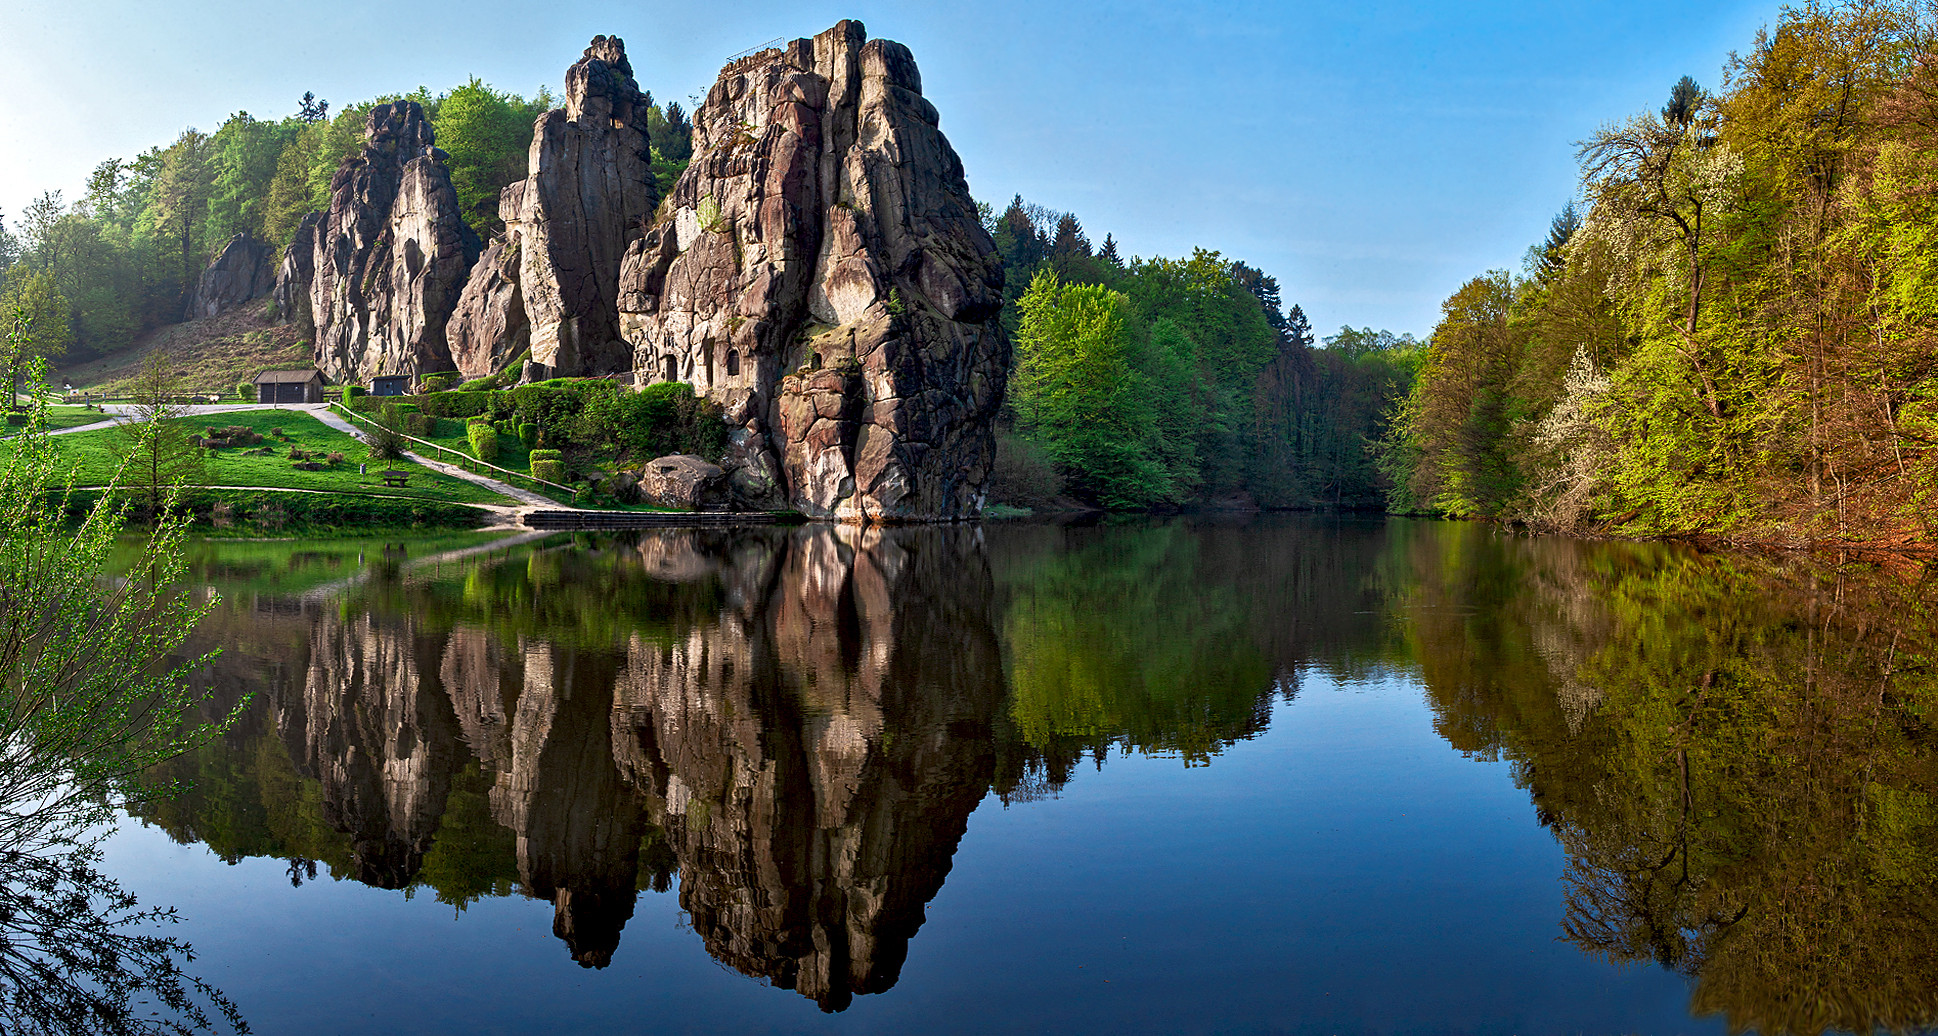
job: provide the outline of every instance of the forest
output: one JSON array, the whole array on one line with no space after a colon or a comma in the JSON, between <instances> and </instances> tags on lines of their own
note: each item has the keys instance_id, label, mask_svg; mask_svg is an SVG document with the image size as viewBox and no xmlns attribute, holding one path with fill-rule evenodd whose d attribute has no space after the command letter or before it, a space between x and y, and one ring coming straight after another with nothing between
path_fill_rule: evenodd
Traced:
<instances>
[{"instance_id":1,"label":"forest","mask_svg":"<svg viewBox=\"0 0 1938 1036\"><path fill-rule=\"evenodd\" d=\"M1498 270L1473 278L1446 300L1422 367L1380 454L1399 508L1619 535L1696 534L1758 542L1930 542L1938 530L1938 200L1931 187L1938 164L1938 24L1927 6L1898 0L1792 7L1729 61L1716 91L1682 78L1661 108L1609 123L1579 145L1582 203L1566 207L1517 273Z\"/></svg>"},{"instance_id":2,"label":"forest","mask_svg":"<svg viewBox=\"0 0 1938 1036\"><path fill-rule=\"evenodd\" d=\"M107 159L94 168L82 197L71 202L58 191L44 193L17 216L0 220L0 311L23 307L35 321L35 353L77 361L125 349L146 331L182 320L184 304L203 268L238 233L285 246L305 213L328 209L331 180L342 161L362 147L366 113L381 103L416 100L431 120L467 221L484 239L501 228L497 210L500 190L526 175L534 119L559 103L547 88L528 98L495 89L476 79L439 95L421 87L410 94L379 97L335 109L307 93L290 116L266 121L238 111L211 133L186 128L170 145L151 148L129 160ZM654 170L664 187L676 179L691 154L691 121L677 102L647 112Z\"/></svg>"},{"instance_id":3,"label":"forest","mask_svg":"<svg viewBox=\"0 0 1938 1036\"><path fill-rule=\"evenodd\" d=\"M1188 259L1122 257L1113 235L1094 247L1075 214L1045 209L1016 196L1001 213L985 208L985 219L1006 267L1006 315L1016 347L1004 422L999 430L996 501L1038 507L1070 502L1112 510L1170 510L1194 505L1380 508L1388 485L1373 448L1386 434L1387 414L1408 391L1424 349L1409 335L1347 327L1318 343L1299 304L1286 309L1276 277L1214 251L1196 249Z\"/></svg>"}]
</instances>

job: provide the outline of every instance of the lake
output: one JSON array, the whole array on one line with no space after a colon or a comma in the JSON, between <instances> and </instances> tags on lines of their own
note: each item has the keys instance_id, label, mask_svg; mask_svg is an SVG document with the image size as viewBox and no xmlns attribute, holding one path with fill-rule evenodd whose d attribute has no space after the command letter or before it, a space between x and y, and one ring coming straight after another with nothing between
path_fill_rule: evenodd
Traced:
<instances>
[{"instance_id":1,"label":"lake","mask_svg":"<svg viewBox=\"0 0 1938 1036\"><path fill-rule=\"evenodd\" d=\"M1938 1021L1938 597L1912 573L1698 552L1686 547L1522 537L1474 524L1271 517L880 530L825 526L384 542L195 544L195 580L224 597L190 647L223 652L198 673L214 714L250 697L230 735L166 767L190 789L127 823L108 843L105 867L146 902L178 906L197 972L229 994L258 1033L523 1032L1697 1033L1915 1029Z\"/></svg>"}]
</instances>

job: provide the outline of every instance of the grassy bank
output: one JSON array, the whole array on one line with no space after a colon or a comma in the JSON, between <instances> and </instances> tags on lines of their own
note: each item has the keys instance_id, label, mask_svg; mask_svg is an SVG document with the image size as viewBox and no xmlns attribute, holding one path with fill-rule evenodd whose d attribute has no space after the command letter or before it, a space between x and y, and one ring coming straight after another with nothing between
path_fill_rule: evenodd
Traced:
<instances>
[{"instance_id":1,"label":"grassy bank","mask_svg":"<svg viewBox=\"0 0 1938 1036\"><path fill-rule=\"evenodd\" d=\"M264 438L260 444L207 450L198 484L209 487L259 487L437 502L504 504L512 501L476 484L433 471L408 460L369 462L363 443L301 411L269 410L222 413L183 419L178 423L193 434L202 435L210 429L241 426ZM60 436L53 440L64 463L75 467L77 485L101 485L111 480L119 464L118 449L126 442L126 433L118 428ZM289 454L292 448L314 456L314 461L325 465L319 471L298 470ZM400 470L408 475L407 488L384 487L379 471ZM357 464L368 463L368 473L359 474ZM332 453L342 455L334 464L327 460Z\"/></svg>"},{"instance_id":2,"label":"grassy bank","mask_svg":"<svg viewBox=\"0 0 1938 1036\"><path fill-rule=\"evenodd\" d=\"M113 415L81 406L54 405L47 409L44 430L54 431L86 425L109 419ZM0 422L0 439L22 432L24 427Z\"/></svg>"},{"instance_id":3,"label":"grassy bank","mask_svg":"<svg viewBox=\"0 0 1938 1036\"><path fill-rule=\"evenodd\" d=\"M473 529L486 523L490 514L476 507L444 501L349 494L298 492L269 492L240 489L191 489L182 491L179 503L191 515L193 532L212 538L247 538L280 537L323 538L366 535L378 532L412 532ZM103 495L101 490L78 490L69 501L69 513L77 518ZM145 493L124 494L138 516L145 506Z\"/></svg>"}]
</instances>

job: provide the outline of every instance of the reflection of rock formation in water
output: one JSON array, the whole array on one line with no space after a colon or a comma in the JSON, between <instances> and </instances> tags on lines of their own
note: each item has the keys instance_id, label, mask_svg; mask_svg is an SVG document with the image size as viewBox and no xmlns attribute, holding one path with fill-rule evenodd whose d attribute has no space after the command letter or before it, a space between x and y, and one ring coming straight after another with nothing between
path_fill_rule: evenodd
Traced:
<instances>
[{"instance_id":1,"label":"reflection of rock formation in water","mask_svg":"<svg viewBox=\"0 0 1938 1036\"><path fill-rule=\"evenodd\" d=\"M309 671L299 701L283 701L276 721L293 758L322 783L325 822L351 835L356 879L379 887L400 889L413 879L434 836L458 761L456 720L439 680L432 640L415 635L414 623L391 624L367 614L346 621L324 612L312 628Z\"/></svg>"},{"instance_id":2,"label":"reflection of rock formation in water","mask_svg":"<svg viewBox=\"0 0 1938 1036\"><path fill-rule=\"evenodd\" d=\"M500 778L492 793L493 815L516 834L519 874L531 894L555 901L554 930L582 966L602 967L609 963L623 925L632 916L645 811L636 794L624 785L612 760L607 691L615 676L609 654L573 652L539 643L523 644L524 681L509 728L510 757L499 766Z\"/></svg>"},{"instance_id":3,"label":"reflection of rock formation in water","mask_svg":"<svg viewBox=\"0 0 1938 1036\"><path fill-rule=\"evenodd\" d=\"M345 619L331 610L314 613L306 678L279 696L276 723L299 768L321 780L324 823L350 836L352 876L392 889L418 881L458 774L474 756L490 775L489 815L513 834L519 884L555 905L554 930L584 967L609 964L644 883L664 886L665 868L678 865L682 904L714 956L838 1010L855 994L889 988L994 771L991 727L1005 700L988 565L975 530L818 528L788 531L660 532L620 549L543 551L494 571L479 600L525 597L544 613L508 622L501 613L439 625L430 598ZM586 588L575 630L557 610L575 588ZM625 639L610 646L586 624L615 622Z\"/></svg>"},{"instance_id":4,"label":"reflection of rock formation in water","mask_svg":"<svg viewBox=\"0 0 1938 1036\"><path fill-rule=\"evenodd\" d=\"M986 790L994 766L988 726L1002 699L1000 659L988 611L990 577L973 532L852 532L818 528L790 537L764 598L670 644L634 637L614 705L616 753L631 780L646 789L681 862L681 901L711 953L740 970L798 990L830 1010L843 1008L854 993L882 992L895 982L926 903L941 886L966 821ZM748 590L744 564L773 569L768 557L742 557L726 563L725 582Z\"/></svg>"}]
</instances>

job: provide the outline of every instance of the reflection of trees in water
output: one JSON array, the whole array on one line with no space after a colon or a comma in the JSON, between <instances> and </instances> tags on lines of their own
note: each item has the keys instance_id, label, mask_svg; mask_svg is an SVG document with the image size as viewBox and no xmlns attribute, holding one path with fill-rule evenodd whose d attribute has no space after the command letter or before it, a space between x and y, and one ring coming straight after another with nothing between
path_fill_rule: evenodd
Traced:
<instances>
[{"instance_id":1,"label":"reflection of trees in water","mask_svg":"<svg viewBox=\"0 0 1938 1036\"><path fill-rule=\"evenodd\" d=\"M1053 794L1084 752L1100 763L1112 748L1181 757L1186 765L1202 765L1230 743L1254 737L1268 725L1275 691L1288 700L1297 692L1300 666L1316 666L1338 680L1363 679L1391 662L1383 647L1375 563L1383 538L1379 525L1311 522L1282 524L1265 533L1239 525L1169 523L1126 527L1033 526L1009 529L999 574L1004 652L1010 695L1005 721L1015 742L1004 759L1016 798Z\"/></svg>"},{"instance_id":2,"label":"reflection of trees in water","mask_svg":"<svg viewBox=\"0 0 1938 1036\"><path fill-rule=\"evenodd\" d=\"M212 1031L219 1023L240 1032L248 1031L234 1005L214 987L182 970L194 957L187 944L161 931L177 920L173 909L140 907L133 895L98 869L99 853L92 838L38 827L32 812L6 811L6 845L0 848L0 1032L84 1036Z\"/></svg>"},{"instance_id":3,"label":"reflection of trees in water","mask_svg":"<svg viewBox=\"0 0 1938 1036\"><path fill-rule=\"evenodd\" d=\"M1512 540L1472 527L1421 543L1407 567L1417 578L1402 602L1443 731L1461 749L1507 756L1568 854L1566 939L1614 962L1652 961L1695 977L1694 1010L1725 1015L1732 1026L1777 1033L1916 1028L1938 1019L1938 727L1938 677L1929 589L1874 570L1819 573L1799 566L1701 555L1660 546Z\"/></svg>"},{"instance_id":4,"label":"reflection of trees in water","mask_svg":"<svg viewBox=\"0 0 1938 1036\"><path fill-rule=\"evenodd\" d=\"M682 907L715 957L834 1008L893 984L973 810L991 788L1012 802L1057 791L1085 753L1100 762L1111 745L1203 762L1231 741L1263 730L1274 691L1294 689L1302 666L1356 679L1392 664L1376 605L1380 528L1296 525L1264 535L1212 525L1114 529L973 529L684 531L575 540L454 567L444 577L366 583L349 603L255 610L210 633L231 647L210 677L222 685L264 686L271 707L250 715L225 747L183 762L191 793L152 812L177 837L203 839L227 858L272 854L387 887L428 888L459 909L476 897L521 891L553 902L555 931L584 966L608 963L641 888L668 889L677 871Z\"/></svg>"}]
</instances>

